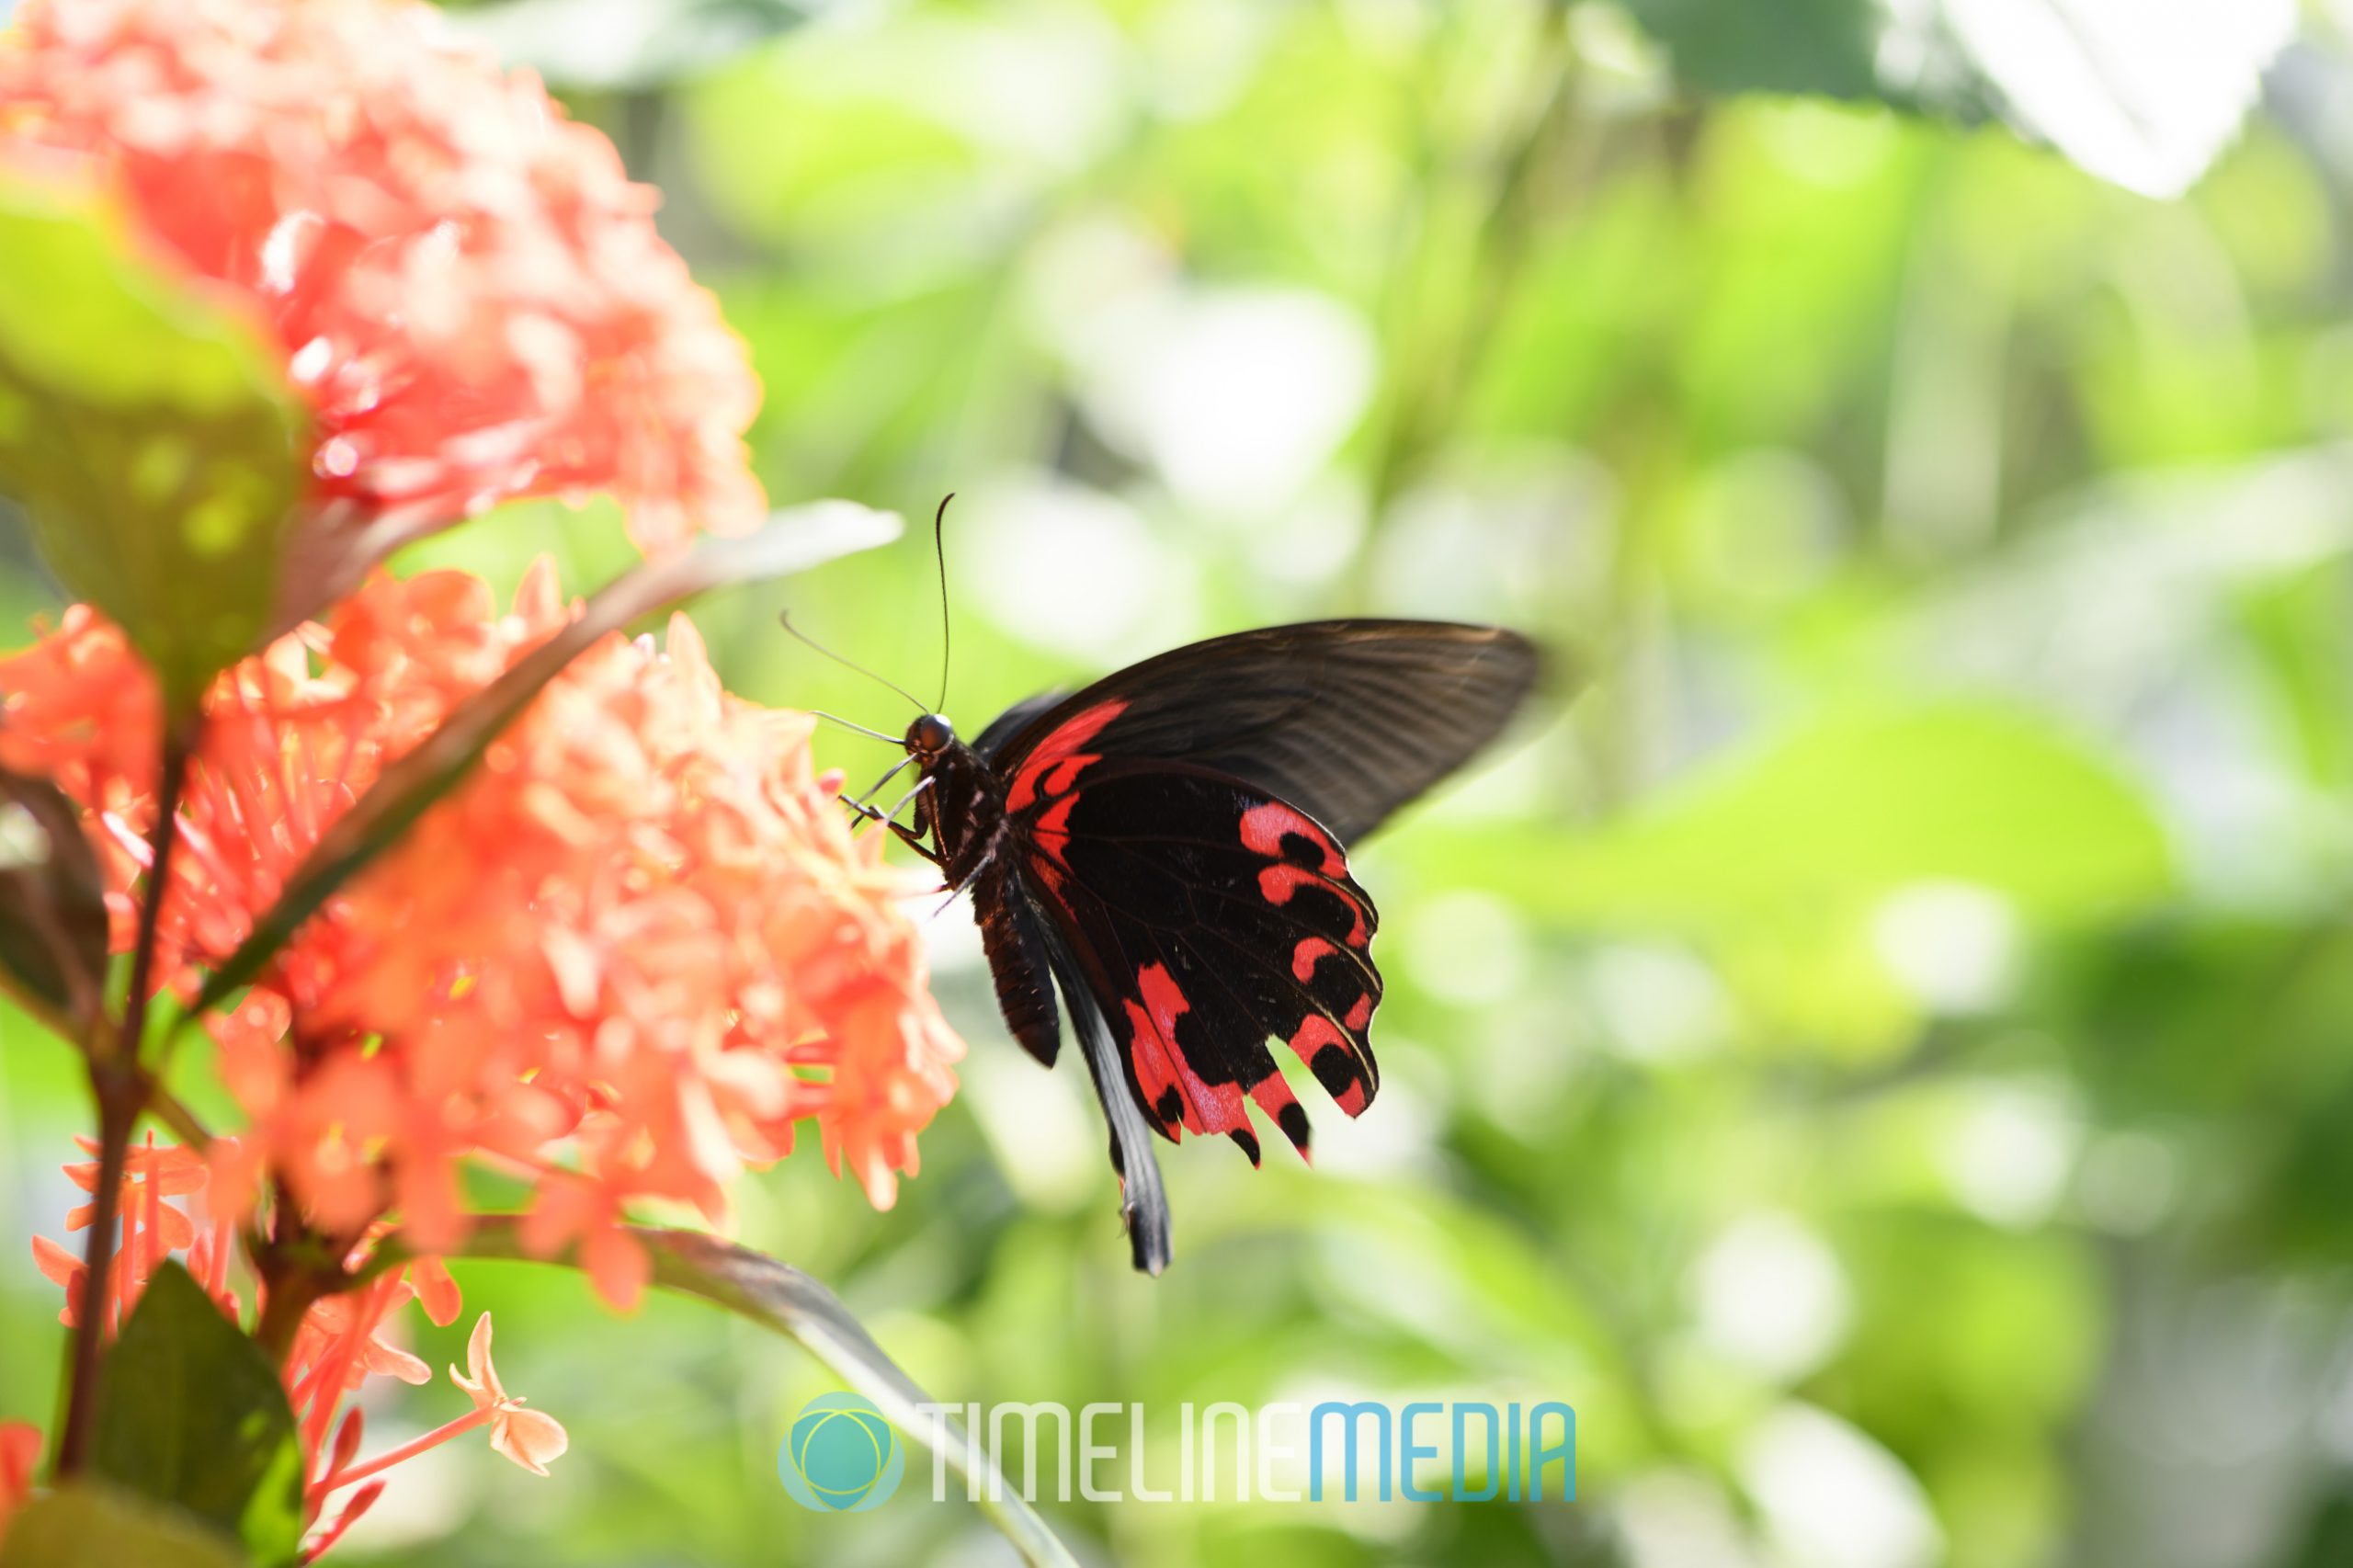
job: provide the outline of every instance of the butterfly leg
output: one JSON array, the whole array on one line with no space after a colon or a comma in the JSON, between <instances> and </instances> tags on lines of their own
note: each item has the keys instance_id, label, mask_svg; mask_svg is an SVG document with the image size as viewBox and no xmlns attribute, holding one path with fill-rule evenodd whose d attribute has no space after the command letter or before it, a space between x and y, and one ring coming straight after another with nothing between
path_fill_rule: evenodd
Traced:
<instances>
[{"instance_id":1,"label":"butterfly leg","mask_svg":"<svg viewBox=\"0 0 2353 1568\"><path fill-rule=\"evenodd\" d=\"M861 807L867 806L886 784L915 761L914 754L909 754L881 776L870 788L850 803Z\"/></svg>"},{"instance_id":2,"label":"butterfly leg","mask_svg":"<svg viewBox=\"0 0 2353 1568\"><path fill-rule=\"evenodd\" d=\"M842 803L855 814L866 820L883 820L885 814L870 803L881 790L915 760L914 755L910 754L886 771L866 790L856 798L841 797ZM894 807L888 815L895 816L898 808Z\"/></svg>"},{"instance_id":3,"label":"butterfly leg","mask_svg":"<svg viewBox=\"0 0 2353 1568\"><path fill-rule=\"evenodd\" d=\"M927 861L944 869L944 857L914 829L889 818L882 818L892 834Z\"/></svg>"},{"instance_id":4,"label":"butterfly leg","mask_svg":"<svg viewBox=\"0 0 2353 1568\"><path fill-rule=\"evenodd\" d=\"M843 798L842 803L858 816L866 820L889 823L896 826L894 818L932 783L930 777L922 778L886 811L870 803L874 795L907 764L904 762L889 771L863 794L856 799Z\"/></svg>"},{"instance_id":5,"label":"butterfly leg","mask_svg":"<svg viewBox=\"0 0 2353 1568\"><path fill-rule=\"evenodd\" d=\"M937 866L944 866L942 856L915 830L894 820L881 809L862 801L845 798L840 802L859 819L881 824L897 837L926 860Z\"/></svg>"}]
</instances>

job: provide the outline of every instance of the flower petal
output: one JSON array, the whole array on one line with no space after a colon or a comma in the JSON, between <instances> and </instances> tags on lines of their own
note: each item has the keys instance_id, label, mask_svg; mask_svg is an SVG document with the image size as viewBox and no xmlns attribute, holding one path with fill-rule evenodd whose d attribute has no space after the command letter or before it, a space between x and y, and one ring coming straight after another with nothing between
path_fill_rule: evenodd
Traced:
<instances>
[{"instance_id":1,"label":"flower petal","mask_svg":"<svg viewBox=\"0 0 2353 1568\"><path fill-rule=\"evenodd\" d=\"M454 1384L469 1394L478 1409L493 1407L504 1402L504 1396L490 1368L491 1314L483 1312L470 1337L468 1358L471 1377L460 1375L453 1364L449 1369Z\"/></svg>"},{"instance_id":2,"label":"flower petal","mask_svg":"<svg viewBox=\"0 0 2353 1568\"><path fill-rule=\"evenodd\" d=\"M420 1386L430 1381L429 1367L415 1356L376 1339L371 1339L361 1346L359 1360L366 1372L374 1375L389 1375L413 1386Z\"/></svg>"},{"instance_id":3,"label":"flower petal","mask_svg":"<svg viewBox=\"0 0 2353 1568\"><path fill-rule=\"evenodd\" d=\"M544 1413L523 1408L512 1408L493 1421L491 1440L494 1450L537 1475L547 1475L546 1463L561 1456L568 1447L568 1436L559 1421Z\"/></svg>"},{"instance_id":4,"label":"flower petal","mask_svg":"<svg viewBox=\"0 0 2353 1568\"><path fill-rule=\"evenodd\" d=\"M461 1312L462 1300L460 1289L442 1260L436 1258L420 1258L410 1265L408 1277L429 1320L438 1326L447 1326L454 1322Z\"/></svg>"}]
</instances>

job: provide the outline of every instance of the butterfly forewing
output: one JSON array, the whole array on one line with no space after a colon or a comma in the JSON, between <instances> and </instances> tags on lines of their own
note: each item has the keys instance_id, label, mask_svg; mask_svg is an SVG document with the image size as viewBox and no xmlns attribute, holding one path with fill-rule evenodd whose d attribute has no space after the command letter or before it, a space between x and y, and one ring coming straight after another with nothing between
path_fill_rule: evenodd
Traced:
<instances>
[{"instance_id":1,"label":"butterfly forewing","mask_svg":"<svg viewBox=\"0 0 2353 1568\"><path fill-rule=\"evenodd\" d=\"M1529 640L1506 630L1436 622L1361 619L1307 623L1246 631L1190 645L1131 666L1011 726L1002 719L981 736L980 750L1010 773L1074 720L1117 701L1119 711L1094 733L1088 749L1106 756L1184 761L1241 778L1304 812L1346 845L1356 841L1496 738L1538 678L1540 657Z\"/></svg>"}]
</instances>

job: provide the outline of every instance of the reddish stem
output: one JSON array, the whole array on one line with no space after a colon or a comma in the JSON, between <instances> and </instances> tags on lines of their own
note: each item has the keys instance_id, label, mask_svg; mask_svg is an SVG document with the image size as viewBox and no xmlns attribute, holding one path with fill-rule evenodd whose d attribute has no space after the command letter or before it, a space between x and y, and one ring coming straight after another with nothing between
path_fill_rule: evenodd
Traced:
<instances>
[{"instance_id":1,"label":"reddish stem","mask_svg":"<svg viewBox=\"0 0 2353 1568\"><path fill-rule=\"evenodd\" d=\"M130 1136L144 1105L147 1086L139 1058L154 971L161 908L167 891L176 832L176 814L199 726L189 722L168 724L164 742L155 822L151 831L148 881L142 904L124 1016L119 1031L110 1041L101 1033L90 1041L90 1076L98 1113L99 1157L80 1316L74 1336L67 1408L57 1450L56 1473L61 1480L76 1474L85 1464L96 1418L112 1292L116 1236Z\"/></svg>"},{"instance_id":2,"label":"reddish stem","mask_svg":"<svg viewBox=\"0 0 2353 1568\"><path fill-rule=\"evenodd\" d=\"M352 1468L332 1474L309 1487L309 1495L313 1501L324 1497L332 1492L364 1480L491 1421L500 1412L498 1405L482 1405L434 1430Z\"/></svg>"}]
</instances>

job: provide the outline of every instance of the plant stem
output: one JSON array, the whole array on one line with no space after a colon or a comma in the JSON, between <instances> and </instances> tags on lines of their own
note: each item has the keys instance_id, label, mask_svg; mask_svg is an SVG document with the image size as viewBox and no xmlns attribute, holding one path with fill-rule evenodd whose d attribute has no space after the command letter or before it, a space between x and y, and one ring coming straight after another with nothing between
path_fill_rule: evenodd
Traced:
<instances>
[{"instance_id":1,"label":"plant stem","mask_svg":"<svg viewBox=\"0 0 2353 1568\"><path fill-rule=\"evenodd\" d=\"M312 1231L296 1217L290 1196L282 1186L274 1186L270 1209L273 1217L267 1233L248 1230L244 1246L262 1287L261 1311L253 1335L272 1360L284 1366L310 1308L322 1298L351 1289L356 1281L339 1261L350 1249L353 1238L334 1239Z\"/></svg>"},{"instance_id":2,"label":"plant stem","mask_svg":"<svg viewBox=\"0 0 2353 1568\"><path fill-rule=\"evenodd\" d=\"M313 1483L308 1494L313 1502L322 1499L333 1492L367 1479L464 1433L488 1423L499 1413L497 1406L480 1406L438 1428L362 1463Z\"/></svg>"},{"instance_id":3,"label":"plant stem","mask_svg":"<svg viewBox=\"0 0 2353 1568\"><path fill-rule=\"evenodd\" d=\"M147 886L142 901L119 1049L120 1062L135 1074L151 1000L161 910L169 887L169 873L177 838L176 815L201 721L188 720L170 723L164 744L156 821L150 834L151 860Z\"/></svg>"},{"instance_id":4,"label":"plant stem","mask_svg":"<svg viewBox=\"0 0 2353 1568\"><path fill-rule=\"evenodd\" d=\"M67 1408L57 1452L56 1474L62 1480L77 1474L85 1461L97 1415L117 1249L116 1232L131 1135L145 1102L147 1084L139 1056L153 976L162 903L168 890L179 801L198 730L197 721L171 722L165 735L155 818L149 838L151 853L121 1028L110 1038L101 1030L91 1040L89 1070L98 1119L99 1159L73 1350Z\"/></svg>"},{"instance_id":5,"label":"plant stem","mask_svg":"<svg viewBox=\"0 0 2353 1568\"><path fill-rule=\"evenodd\" d=\"M267 1294L254 1336L274 1362L283 1365L292 1347L294 1339L310 1308L325 1292L323 1281L311 1270L300 1267L273 1272L264 1264Z\"/></svg>"},{"instance_id":6,"label":"plant stem","mask_svg":"<svg viewBox=\"0 0 2353 1568\"><path fill-rule=\"evenodd\" d=\"M190 1108L163 1085L151 1082L147 1087L145 1109L167 1129L183 1147L201 1152L212 1142L212 1135Z\"/></svg>"}]
</instances>

